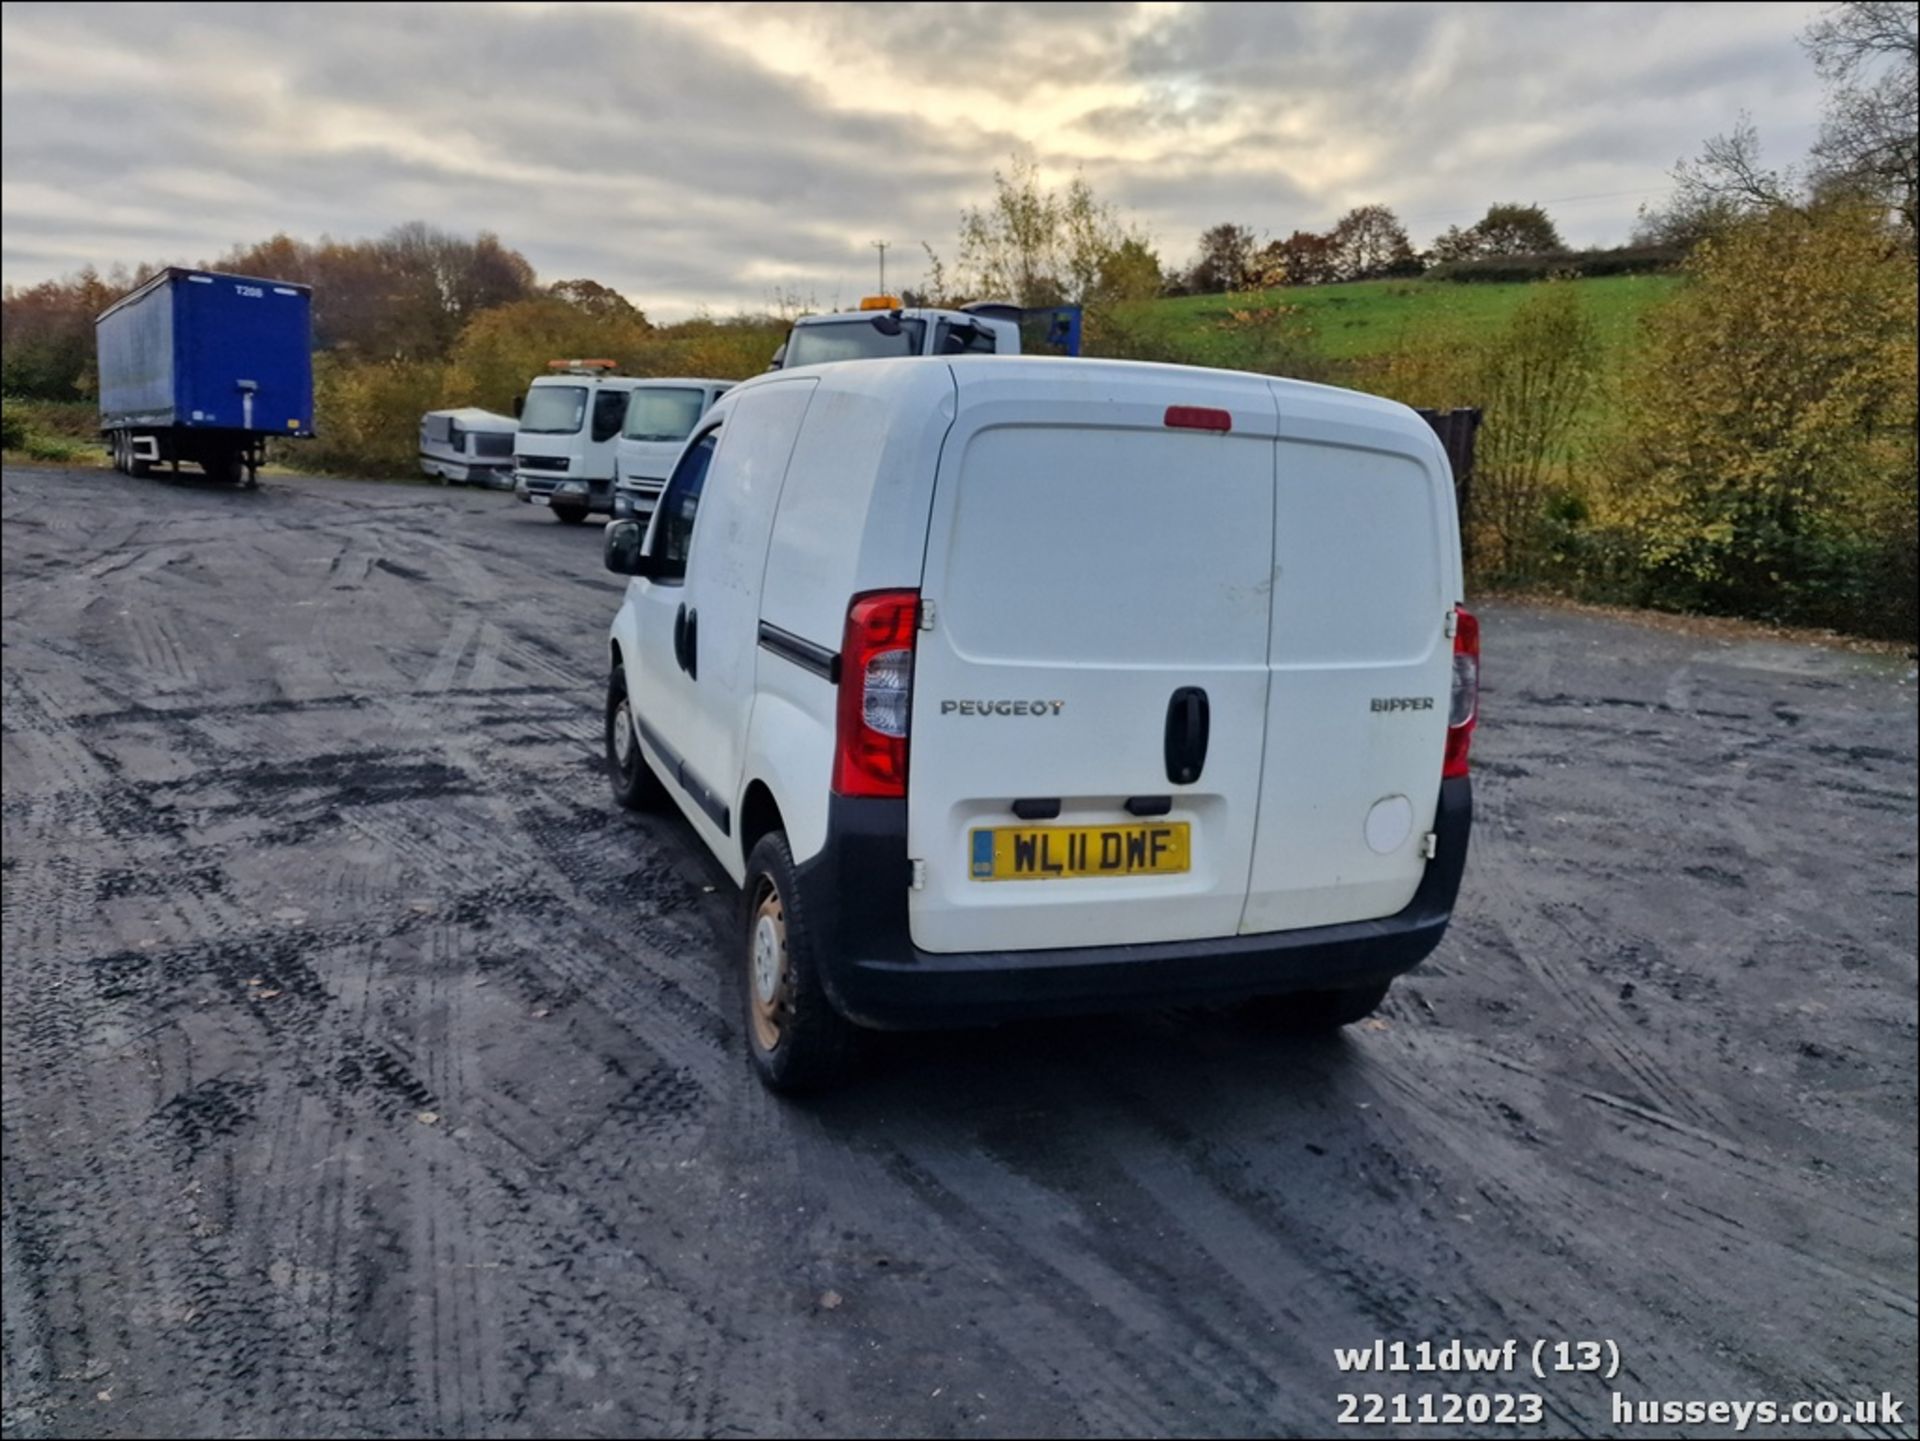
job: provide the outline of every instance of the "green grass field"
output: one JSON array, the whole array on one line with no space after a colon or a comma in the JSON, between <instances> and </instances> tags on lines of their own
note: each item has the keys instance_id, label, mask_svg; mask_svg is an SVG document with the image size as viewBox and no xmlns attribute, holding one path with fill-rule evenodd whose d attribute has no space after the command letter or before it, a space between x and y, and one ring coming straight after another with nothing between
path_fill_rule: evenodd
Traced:
<instances>
[{"instance_id":1,"label":"green grass field","mask_svg":"<svg viewBox=\"0 0 1920 1441\"><path fill-rule=\"evenodd\" d=\"M1205 363L1210 348L1220 350L1220 362L1229 364L1230 338L1219 327L1231 311L1276 306L1297 308L1296 331L1315 354L1332 363L1363 361L1390 353L1421 332L1441 328L1470 337L1497 330L1533 290L1534 285L1407 280L1384 280L1322 286L1286 288L1246 294L1194 296L1140 303L1122 309L1120 319L1145 342L1181 340L1194 349L1193 359ZM1679 279L1668 275L1634 275L1571 281L1593 314L1609 353L1629 344L1640 317L1652 305L1672 292Z\"/></svg>"}]
</instances>

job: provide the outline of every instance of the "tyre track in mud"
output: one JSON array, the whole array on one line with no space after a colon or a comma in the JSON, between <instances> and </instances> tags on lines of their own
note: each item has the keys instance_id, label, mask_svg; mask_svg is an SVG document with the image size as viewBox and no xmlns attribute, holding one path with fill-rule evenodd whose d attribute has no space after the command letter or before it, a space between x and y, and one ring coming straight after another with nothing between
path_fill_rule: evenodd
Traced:
<instances>
[{"instance_id":1,"label":"tyre track in mud","mask_svg":"<svg viewBox=\"0 0 1920 1441\"><path fill-rule=\"evenodd\" d=\"M864 1086L799 1107L763 1094L739 1051L730 887L677 819L616 813L597 768L606 625L619 591L598 568L598 538L492 495L271 478L258 494L97 474L8 470L4 537L5 1332L0 1425L8 1435L221 1434L1321 1434L1343 1389L1331 1348L1386 1340L1617 1337L1631 1396L1842 1396L1914 1389L1914 704L1906 669L1769 641L1730 642L1490 604L1474 850L1455 930L1374 1021L1332 1041L1287 1042L1225 1017L1174 1012L880 1041ZM1583 1380L1548 1387L1550 1435L1608 1430L1605 1390Z\"/></svg>"}]
</instances>

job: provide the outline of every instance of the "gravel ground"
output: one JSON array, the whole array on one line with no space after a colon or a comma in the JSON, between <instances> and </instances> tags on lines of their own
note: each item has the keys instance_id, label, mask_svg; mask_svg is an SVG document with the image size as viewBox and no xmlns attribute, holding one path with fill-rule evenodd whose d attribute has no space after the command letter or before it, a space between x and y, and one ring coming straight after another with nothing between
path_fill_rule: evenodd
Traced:
<instances>
[{"instance_id":1,"label":"gravel ground","mask_svg":"<svg viewBox=\"0 0 1920 1441\"><path fill-rule=\"evenodd\" d=\"M1489 603L1473 852L1454 930L1372 1022L1334 1040L1284 1041L1217 1014L1163 1013L885 1040L863 1086L803 1105L778 1102L752 1081L737 1030L728 887L678 822L614 809L598 761L606 624L617 601L594 528L567 528L498 494L277 478L255 493L83 471L4 472L4 1425L7 1435L1326 1434L1342 1392L1536 1392L1545 1421L1502 1434L1615 1434L1608 1393L1634 1400L1902 1398L1906 1421L1858 1434L1913 1435L1916 1370L1915 695L1910 662ZM1341 1376L1334 1346L1515 1339L1615 1341L1619 1376Z\"/></svg>"}]
</instances>

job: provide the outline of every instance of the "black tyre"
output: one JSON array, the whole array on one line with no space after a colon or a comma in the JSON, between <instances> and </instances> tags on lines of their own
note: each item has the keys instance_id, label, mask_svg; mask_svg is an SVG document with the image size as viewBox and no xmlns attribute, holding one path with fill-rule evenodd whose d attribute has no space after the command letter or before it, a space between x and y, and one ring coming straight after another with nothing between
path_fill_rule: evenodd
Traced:
<instances>
[{"instance_id":1,"label":"black tyre","mask_svg":"<svg viewBox=\"0 0 1920 1441\"><path fill-rule=\"evenodd\" d=\"M630 811L660 807L666 798L663 787L641 752L623 668L616 666L610 674L605 709L605 749L610 783L617 803Z\"/></svg>"},{"instance_id":2,"label":"black tyre","mask_svg":"<svg viewBox=\"0 0 1920 1441\"><path fill-rule=\"evenodd\" d=\"M124 440L121 432L115 431L110 434L108 444L109 457L112 468L117 472L125 473L126 461Z\"/></svg>"},{"instance_id":3,"label":"black tyre","mask_svg":"<svg viewBox=\"0 0 1920 1441\"><path fill-rule=\"evenodd\" d=\"M849 1077L858 1062L859 1032L833 1008L820 977L820 963L784 832L774 832L758 841L748 859L742 932L743 1009L749 1054L762 1082L776 1092L791 1093L824 1088Z\"/></svg>"},{"instance_id":4,"label":"black tyre","mask_svg":"<svg viewBox=\"0 0 1920 1441\"><path fill-rule=\"evenodd\" d=\"M1247 1003L1245 1013L1258 1023L1292 1033L1328 1032L1356 1023L1372 1015L1387 995L1390 981L1356 988L1307 992L1259 998Z\"/></svg>"},{"instance_id":5,"label":"black tyre","mask_svg":"<svg viewBox=\"0 0 1920 1441\"><path fill-rule=\"evenodd\" d=\"M219 451L204 455L200 462L202 470L208 478L222 483L239 484L245 471L240 456L236 451Z\"/></svg>"},{"instance_id":6,"label":"black tyre","mask_svg":"<svg viewBox=\"0 0 1920 1441\"><path fill-rule=\"evenodd\" d=\"M125 433L123 442L124 446L125 469L124 473L137 477L146 477L152 473L152 463L137 456L135 452L136 439L129 433Z\"/></svg>"},{"instance_id":7,"label":"black tyre","mask_svg":"<svg viewBox=\"0 0 1920 1441\"><path fill-rule=\"evenodd\" d=\"M569 505L553 504L550 508L555 518L564 523L576 525L584 522L588 514L587 508Z\"/></svg>"}]
</instances>

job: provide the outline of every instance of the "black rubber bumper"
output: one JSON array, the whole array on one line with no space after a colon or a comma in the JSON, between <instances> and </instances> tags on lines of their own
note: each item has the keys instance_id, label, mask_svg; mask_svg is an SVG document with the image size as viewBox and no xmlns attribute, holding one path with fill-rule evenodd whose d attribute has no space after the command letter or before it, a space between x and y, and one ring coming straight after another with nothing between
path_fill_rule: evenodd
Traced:
<instances>
[{"instance_id":1,"label":"black rubber bumper","mask_svg":"<svg viewBox=\"0 0 1920 1441\"><path fill-rule=\"evenodd\" d=\"M1436 821L1437 852L1409 906L1391 917L1294 931L1179 942L1028 951L954 954L923 952L911 943L907 912L910 871L906 854L906 802L832 797L827 844L798 871L830 999L843 1014L862 1025L887 1029L921 1029L988 1023L1028 1016L1114 1011L1138 1007L1222 1003L1261 995L1362 986L1390 979L1418 965L1440 942L1450 918L1463 874L1471 826L1471 783L1463 778L1442 782Z\"/></svg>"}]
</instances>

